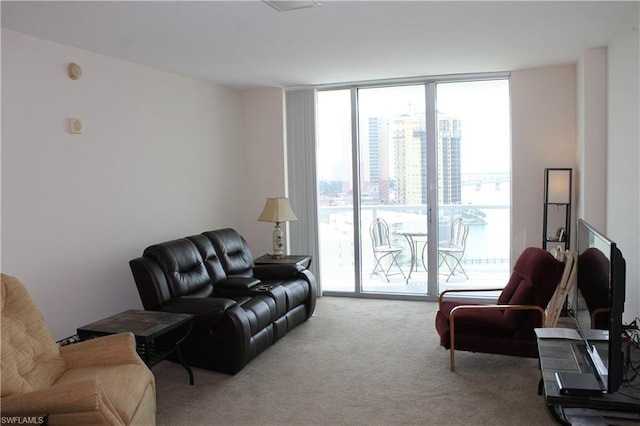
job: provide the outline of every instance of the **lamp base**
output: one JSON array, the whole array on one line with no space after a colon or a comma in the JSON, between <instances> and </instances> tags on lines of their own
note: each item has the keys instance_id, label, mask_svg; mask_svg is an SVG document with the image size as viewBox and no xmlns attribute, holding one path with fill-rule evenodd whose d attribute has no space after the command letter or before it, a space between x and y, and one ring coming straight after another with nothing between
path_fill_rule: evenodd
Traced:
<instances>
[{"instance_id":1,"label":"lamp base","mask_svg":"<svg viewBox=\"0 0 640 426\"><path fill-rule=\"evenodd\" d=\"M279 222L276 222L275 228L273 234L273 250L272 259L282 259L284 256L284 234Z\"/></svg>"}]
</instances>

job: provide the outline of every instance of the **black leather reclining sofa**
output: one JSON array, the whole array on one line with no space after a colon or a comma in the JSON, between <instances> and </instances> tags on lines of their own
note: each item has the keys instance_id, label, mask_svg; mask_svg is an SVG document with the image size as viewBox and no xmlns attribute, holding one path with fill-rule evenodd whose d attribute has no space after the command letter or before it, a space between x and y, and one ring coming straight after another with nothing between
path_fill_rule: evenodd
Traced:
<instances>
[{"instance_id":1,"label":"black leather reclining sofa","mask_svg":"<svg viewBox=\"0 0 640 426\"><path fill-rule=\"evenodd\" d=\"M190 365L223 373L234 374L241 370L247 363L282 337L291 329L310 318L315 308L317 289L315 278L305 267L289 264L255 265L252 253L245 239L233 229L221 229L153 245L145 249L142 256L129 262L144 308L148 310L195 314L193 330L181 346L183 356Z\"/></svg>"}]
</instances>

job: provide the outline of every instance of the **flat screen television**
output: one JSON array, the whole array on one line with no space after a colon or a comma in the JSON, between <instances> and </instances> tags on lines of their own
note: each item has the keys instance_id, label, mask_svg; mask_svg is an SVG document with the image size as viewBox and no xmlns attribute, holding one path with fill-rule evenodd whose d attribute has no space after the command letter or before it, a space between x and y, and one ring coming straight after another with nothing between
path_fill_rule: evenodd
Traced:
<instances>
[{"instance_id":1,"label":"flat screen television","mask_svg":"<svg viewBox=\"0 0 640 426\"><path fill-rule=\"evenodd\" d=\"M583 220L578 218L577 235L578 269L577 278L577 293L573 308L576 323L600 378L608 393L616 392L622 383L624 374L624 354L622 348L623 316L625 297L625 281L626 265L624 257L615 242ZM605 341L606 356L602 350L598 351L598 345L594 341Z\"/></svg>"}]
</instances>

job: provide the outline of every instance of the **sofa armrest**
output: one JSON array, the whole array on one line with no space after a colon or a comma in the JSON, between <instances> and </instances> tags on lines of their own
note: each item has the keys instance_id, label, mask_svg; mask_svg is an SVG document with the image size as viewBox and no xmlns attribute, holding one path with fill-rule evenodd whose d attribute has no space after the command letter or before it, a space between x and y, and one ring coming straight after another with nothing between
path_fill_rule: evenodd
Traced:
<instances>
[{"instance_id":1,"label":"sofa armrest","mask_svg":"<svg viewBox=\"0 0 640 426\"><path fill-rule=\"evenodd\" d=\"M173 299L162 307L162 312L183 313L194 314L196 317L219 317L223 315L225 311L237 304L234 300L222 297L181 297Z\"/></svg>"},{"instance_id":2,"label":"sofa armrest","mask_svg":"<svg viewBox=\"0 0 640 426\"><path fill-rule=\"evenodd\" d=\"M103 391L100 380L82 380L84 381L73 382L56 385L35 391L5 397L1 398L2 416L24 416L24 417L74 413L93 412L99 411L105 419L108 419L110 424L125 424L122 420Z\"/></svg>"},{"instance_id":3,"label":"sofa armrest","mask_svg":"<svg viewBox=\"0 0 640 426\"><path fill-rule=\"evenodd\" d=\"M262 283L258 278L239 276L230 276L217 281L215 283L214 287L217 289L221 289L239 291L248 291Z\"/></svg>"},{"instance_id":4,"label":"sofa armrest","mask_svg":"<svg viewBox=\"0 0 640 426\"><path fill-rule=\"evenodd\" d=\"M63 346L60 349L61 356L63 357L69 369L102 365L135 364L144 364L136 352L136 345L134 335L129 332L95 338L74 344Z\"/></svg>"}]
</instances>

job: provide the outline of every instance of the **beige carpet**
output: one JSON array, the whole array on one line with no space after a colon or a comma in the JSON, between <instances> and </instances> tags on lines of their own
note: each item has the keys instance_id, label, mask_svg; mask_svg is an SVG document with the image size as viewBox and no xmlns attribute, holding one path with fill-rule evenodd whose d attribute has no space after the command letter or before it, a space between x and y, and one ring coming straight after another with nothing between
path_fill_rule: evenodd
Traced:
<instances>
[{"instance_id":1,"label":"beige carpet","mask_svg":"<svg viewBox=\"0 0 640 426\"><path fill-rule=\"evenodd\" d=\"M314 317L292 331L234 376L194 369L196 386L189 386L186 371L178 364L163 362L153 368L157 381L158 425L488 425L554 425L545 410L543 397L536 394L539 375L537 360L495 355L456 352L456 373L449 372L449 352L439 346L434 320L437 303L323 297L319 299Z\"/></svg>"}]
</instances>

